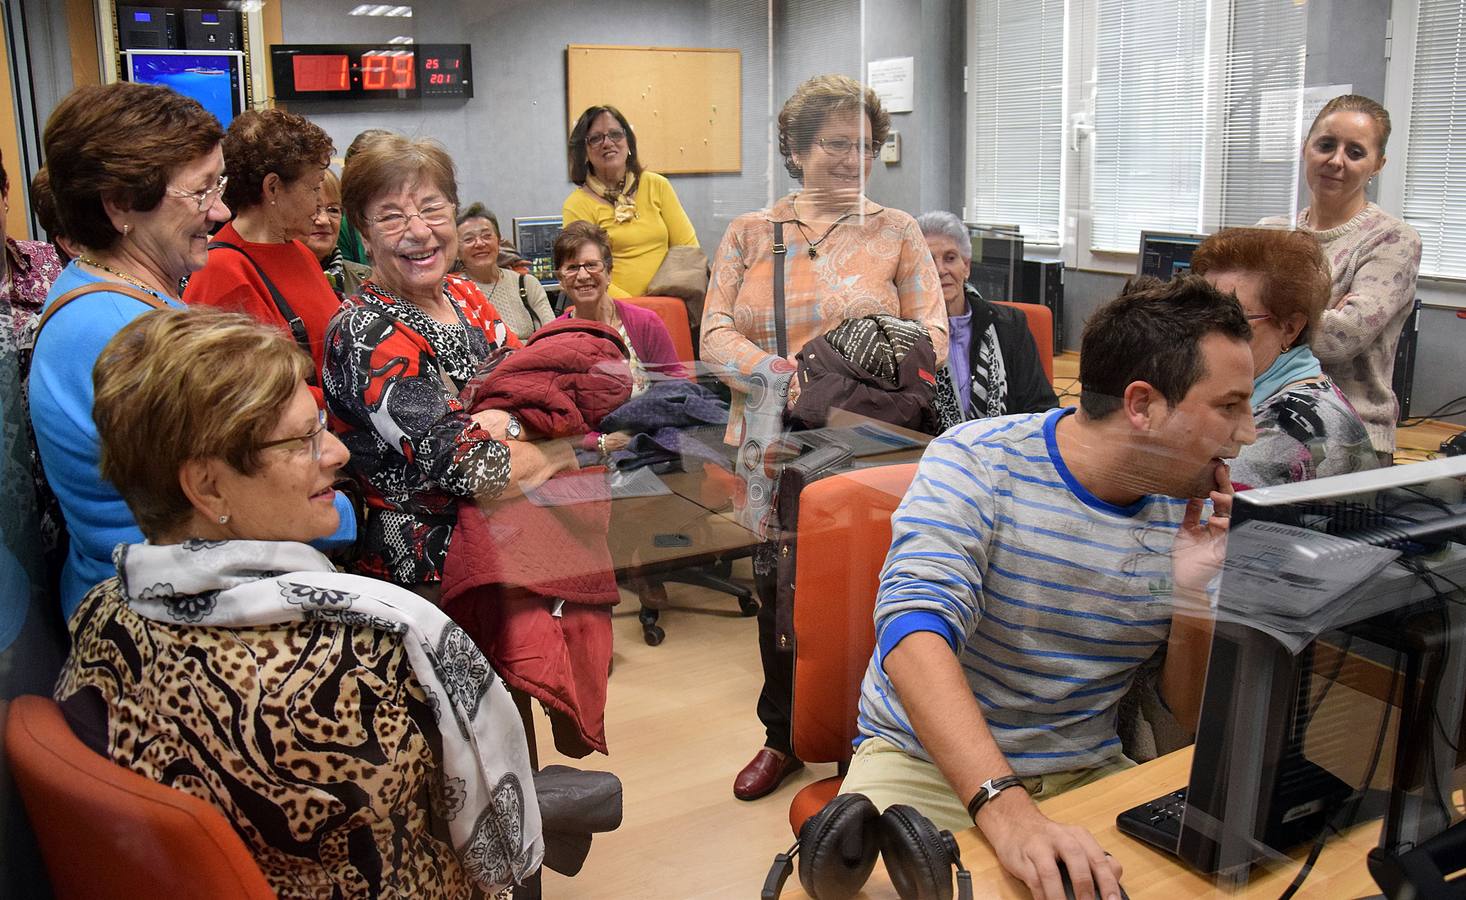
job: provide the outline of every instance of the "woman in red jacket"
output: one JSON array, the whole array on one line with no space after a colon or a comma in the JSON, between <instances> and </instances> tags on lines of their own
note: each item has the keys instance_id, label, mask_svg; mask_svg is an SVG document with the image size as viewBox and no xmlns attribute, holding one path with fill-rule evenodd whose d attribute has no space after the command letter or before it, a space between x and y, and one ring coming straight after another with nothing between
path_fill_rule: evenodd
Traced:
<instances>
[{"instance_id":1,"label":"woman in red jacket","mask_svg":"<svg viewBox=\"0 0 1466 900\"><path fill-rule=\"evenodd\" d=\"M278 327L310 354L315 365L310 387L318 402L322 401L319 387L325 329L340 304L313 252L303 243L317 217L324 214L320 190L333 147L325 131L301 116L278 109L246 111L232 122L223 140L226 174L225 200L236 216L211 239L207 265L191 277L182 299L189 304L204 304L248 314L259 321Z\"/></svg>"}]
</instances>

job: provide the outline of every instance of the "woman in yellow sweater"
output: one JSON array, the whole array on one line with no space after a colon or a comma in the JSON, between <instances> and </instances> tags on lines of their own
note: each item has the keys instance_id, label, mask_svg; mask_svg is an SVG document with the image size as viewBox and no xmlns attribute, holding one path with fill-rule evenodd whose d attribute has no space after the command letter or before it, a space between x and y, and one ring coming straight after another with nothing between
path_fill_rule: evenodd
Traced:
<instances>
[{"instance_id":1,"label":"woman in yellow sweater","mask_svg":"<svg viewBox=\"0 0 1466 900\"><path fill-rule=\"evenodd\" d=\"M586 220L603 228L610 236L613 256L611 297L641 297L672 246L698 246L697 235L667 178L643 169L637 155L636 137L626 118L613 106L592 106L583 112L570 136L570 178L578 187L567 197L562 208L563 223Z\"/></svg>"}]
</instances>

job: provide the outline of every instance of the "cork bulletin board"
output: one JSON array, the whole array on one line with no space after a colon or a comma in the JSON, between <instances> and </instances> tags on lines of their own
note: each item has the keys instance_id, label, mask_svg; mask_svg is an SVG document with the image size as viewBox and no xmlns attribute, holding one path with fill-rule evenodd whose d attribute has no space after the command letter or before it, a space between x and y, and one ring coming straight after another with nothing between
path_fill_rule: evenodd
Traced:
<instances>
[{"instance_id":1,"label":"cork bulletin board","mask_svg":"<svg viewBox=\"0 0 1466 900\"><path fill-rule=\"evenodd\" d=\"M646 168L662 174L733 173L741 172L741 53L734 49L684 48L571 44L567 46L567 137L582 111L592 105L614 105L627 117L636 132L639 159Z\"/></svg>"}]
</instances>

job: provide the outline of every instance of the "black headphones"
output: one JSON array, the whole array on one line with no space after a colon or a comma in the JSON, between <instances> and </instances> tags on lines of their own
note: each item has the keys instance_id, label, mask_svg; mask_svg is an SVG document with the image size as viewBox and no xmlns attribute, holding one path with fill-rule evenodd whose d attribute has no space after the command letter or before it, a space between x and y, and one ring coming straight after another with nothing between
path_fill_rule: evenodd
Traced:
<instances>
[{"instance_id":1,"label":"black headphones","mask_svg":"<svg viewBox=\"0 0 1466 900\"><path fill-rule=\"evenodd\" d=\"M776 900L794 869L794 856L798 856L799 882L813 900L845 900L860 891L874 867L878 851L883 858L891 881L902 900L952 900L952 866L956 865L959 900L972 900L971 875L961 862L959 848L951 832L937 829L931 821L909 805L896 804L881 813L863 794L849 793L837 796L801 826L798 839L790 851L776 855L761 892L763 900Z\"/></svg>"}]
</instances>

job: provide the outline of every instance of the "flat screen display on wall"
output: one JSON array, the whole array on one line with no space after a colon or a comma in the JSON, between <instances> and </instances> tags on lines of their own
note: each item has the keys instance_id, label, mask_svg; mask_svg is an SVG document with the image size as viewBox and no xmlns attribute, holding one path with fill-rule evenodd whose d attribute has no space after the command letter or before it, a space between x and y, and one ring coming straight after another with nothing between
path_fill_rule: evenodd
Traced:
<instances>
[{"instance_id":1,"label":"flat screen display on wall","mask_svg":"<svg viewBox=\"0 0 1466 900\"><path fill-rule=\"evenodd\" d=\"M221 126L227 129L233 118L242 112L246 103L243 73L243 53L239 51L128 50L123 53L127 80L135 82L165 86L196 100L219 119Z\"/></svg>"},{"instance_id":2,"label":"flat screen display on wall","mask_svg":"<svg viewBox=\"0 0 1466 900\"><path fill-rule=\"evenodd\" d=\"M467 99L473 97L471 53L468 45L444 44L358 45L315 44L311 45L275 45L270 48L275 99L290 102L382 99L387 100L413 100L423 98L448 98Z\"/></svg>"}]
</instances>

